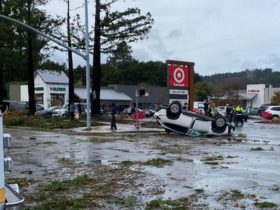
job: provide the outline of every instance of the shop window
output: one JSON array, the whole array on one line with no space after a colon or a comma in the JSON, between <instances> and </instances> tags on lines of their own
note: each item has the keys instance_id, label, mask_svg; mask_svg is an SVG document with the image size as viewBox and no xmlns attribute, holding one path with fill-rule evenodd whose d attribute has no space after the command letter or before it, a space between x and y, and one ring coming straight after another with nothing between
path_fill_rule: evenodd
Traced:
<instances>
[{"instance_id":1,"label":"shop window","mask_svg":"<svg viewBox=\"0 0 280 210\"><path fill-rule=\"evenodd\" d=\"M51 96L51 106L62 106L64 103L65 99L65 95L63 94L58 94L52 93Z\"/></svg>"},{"instance_id":2,"label":"shop window","mask_svg":"<svg viewBox=\"0 0 280 210\"><path fill-rule=\"evenodd\" d=\"M35 94L35 98L36 104L39 104L43 105L44 98L43 97L43 93L39 93L41 94Z\"/></svg>"}]
</instances>

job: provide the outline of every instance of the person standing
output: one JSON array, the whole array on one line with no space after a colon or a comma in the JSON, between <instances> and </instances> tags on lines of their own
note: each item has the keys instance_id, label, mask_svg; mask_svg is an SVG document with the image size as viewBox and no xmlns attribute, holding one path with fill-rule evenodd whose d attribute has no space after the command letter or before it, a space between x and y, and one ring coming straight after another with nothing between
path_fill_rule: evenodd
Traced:
<instances>
[{"instance_id":1,"label":"person standing","mask_svg":"<svg viewBox=\"0 0 280 210\"><path fill-rule=\"evenodd\" d=\"M228 104L226 104L225 109L225 119L230 122L232 122L233 116L233 108Z\"/></svg>"},{"instance_id":2,"label":"person standing","mask_svg":"<svg viewBox=\"0 0 280 210\"><path fill-rule=\"evenodd\" d=\"M182 109L185 111L189 110L188 109L188 103L184 103L184 105Z\"/></svg>"},{"instance_id":3,"label":"person standing","mask_svg":"<svg viewBox=\"0 0 280 210\"><path fill-rule=\"evenodd\" d=\"M72 121L74 118L75 111L76 107L73 101L70 103L69 111L70 113L70 120Z\"/></svg>"},{"instance_id":4,"label":"person standing","mask_svg":"<svg viewBox=\"0 0 280 210\"><path fill-rule=\"evenodd\" d=\"M203 102L204 108L204 114L207 115L209 107L209 105L208 100L204 100Z\"/></svg>"},{"instance_id":5,"label":"person standing","mask_svg":"<svg viewBox=\"0 0 280 210\"><path fill-rule=\"evenodd\" d=\"M117 112L116 105L114 104L112 104L112 111L111 116L112 114L111 121L111 130L117 130L116 121L116 116Z\"/></svg>"},{"instance_id":6,"label":"person standing","mask_svg":"<svg viewBox=\"0 0 280 210\"><path fill-rule=\"evenodd\" d=\"M78 113L79 119L80 119L82 115L82 106L80 102L77 104L77 107Z\"/></svg>"}]
</instances>

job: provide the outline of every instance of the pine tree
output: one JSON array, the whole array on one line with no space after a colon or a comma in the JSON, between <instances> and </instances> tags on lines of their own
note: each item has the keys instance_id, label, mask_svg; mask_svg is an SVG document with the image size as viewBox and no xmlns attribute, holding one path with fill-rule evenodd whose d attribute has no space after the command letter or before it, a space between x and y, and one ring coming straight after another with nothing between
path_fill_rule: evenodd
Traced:
<instances>
[{"instance_id":1,"label":"pine tree","mask_svg":"<svg viewBox=\"0 0 280 210\"><path fill-rule=\"evenodd\" d=\"M152 27L153 21L150 12L142 16L140 9L136 8L129 8L122 12L118 11L111 11L111 5L119 0L112 0L101 2L103 0L95 0L95 16L94 37L93 62L92 85L92 89L95 93L96 97L92 105L92 113L100 113L100 100L101 78L101 53L111 53L118 49L118 46L124 42L128 44L146 38ZM103 14L101 19L101 13Z\"/></svg>"}]
</instances>

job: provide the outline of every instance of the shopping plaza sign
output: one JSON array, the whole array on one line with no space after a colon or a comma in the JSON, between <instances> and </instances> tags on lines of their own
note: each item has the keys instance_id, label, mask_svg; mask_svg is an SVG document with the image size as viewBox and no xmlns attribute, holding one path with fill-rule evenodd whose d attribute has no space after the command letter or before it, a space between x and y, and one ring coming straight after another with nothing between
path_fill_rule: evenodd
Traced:
<instances>
[{"instance_id":1,"label":"shopping plaza sign","mask_svg":"<svg viewBox=\"0 0 280 210\"><path fill-rule=\"evenodd\" d=\"M186 104L187 103L191 111L193 107L194 95L194 63L192 62L178 61L171 60L167 60L166 62L168 69L168 76L169 98L169 103L170 103L175 100L180 101L182 105Z\"/></svg>"},{"instance_id":2,"label":"shopping plaza sign","mask_svg":"<svg viewBox=\"0 0 280 210\"><path fill-rule=\"evenodd\" d=\"M169 66L169 86L172 87L183 87L188 88L189 86L189 70L188 66L182 66L173 65Z\"/></svg>"}]
</instances>

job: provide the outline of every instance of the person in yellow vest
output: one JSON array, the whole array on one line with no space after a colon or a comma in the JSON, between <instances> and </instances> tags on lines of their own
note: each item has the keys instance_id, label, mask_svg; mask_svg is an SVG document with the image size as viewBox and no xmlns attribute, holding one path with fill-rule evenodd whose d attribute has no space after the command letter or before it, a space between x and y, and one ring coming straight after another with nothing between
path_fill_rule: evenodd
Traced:
<instances>
[{"instance_id":1,"label":"person in yellow vest","mask_svg":"<svg viewBox=\"0 0 280 210\"><path fill-rule=\"evenodd\" d=\"M243 126L244 121L243 118L243 109L239 104L235 109L235 121L234 119L235 123L235 126Z\"/></svg>"},{"instance_id":2,"label":"person in yellow vest","mask_svg":"<svg viewBox=\"0 0 280 210\"><path fill-rule=\"evenodd\" d=\"M236 112L239 113L243 113L243 109L239 104L235 109Z\"/></svg>"}]
</instances>

